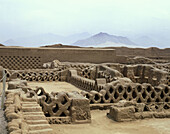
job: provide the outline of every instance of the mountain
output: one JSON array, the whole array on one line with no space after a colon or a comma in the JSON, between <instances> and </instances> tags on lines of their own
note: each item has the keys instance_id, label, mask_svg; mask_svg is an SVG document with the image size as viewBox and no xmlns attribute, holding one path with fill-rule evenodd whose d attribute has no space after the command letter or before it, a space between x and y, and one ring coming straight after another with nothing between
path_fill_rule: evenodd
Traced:
<instances>
[{"instance_id":1,"label":"mountain","mask_svg":"<svg viewBox=\"0 0 170 134\"><path fill-rule=\"evenodd\" d=\"M157 41L156 41L152 38L148 36L142 36L138 37L131 40L140 45L149 46L155 46L157 43Z\"/></svg>"},{"instance_id":2,"label":"mountain","mask_svg":"<svg viewBox=\"0 0 170 134\"><path fill-rule=\"evenodd\" d=\"M2 43L5 45L15 45L19 43L15 41L16 40L10 39Z\"/></svg>"},{"instance_id":3,"label":"mountain","mask_svg":"<svg viewBox=\"0 0 170 134\"><path fill-rule=\"evenodd\" d=\"M165 48L169 47L170 42L170 38L167 37L168 33L167 36L165 33L157 34L158 33L153 34L145 33L145 34L129 35L127 35L129 39L136 43L136 44L141 45L147 47L154 47Z\"/></svg>"},{"instance_id":4,"label":"mountain","mask_svg":"<svg viewBox=\"0 0 170 134\"><path fill-rule=\"evenodd\" d=\"M33 45L40 46L38 45L45 44L52 44L57 42L58 43L59 43L65 38L62 36L50 33L46 33L48 34L42 34L36 35L29 37L27 37L15 39L19 41L21 45L27 45L25 46Z\"/></svg>"},{"instance_id":5,"label":"mountain","mask_svg":"<svg viewBox=\"0 0 170 134\"><path fill-rule=\"evenodd\" d=\"M120 36L110 35L106 33L101 32L97 34L92 36L93 37L86 38L88 39L79 40L74 43L73 44L73 45L88 46L94 46L101 47L106 45L107 46L112 46L117 44L118 45L136 45L135 43L131 41L126 37Z\"/></svg>"},{"instance_id":6,"label":"mountain","mask_svg":"<svg viewBox=\"0 0 170 134\"><path fill-rule=\"evenodd\" d=\"M0 44L0 46L5 46L2 44Z\"/></svg>"},{"instance_id":7,"label":"mountain","mask_svg":"<svg viewBox=\"0 0 170 134\"><path fill-rule=\"evenodd\" d=\"M10 39L4 42L3 43L3 44L13 46L32 46L37 47L42 45L55 44L60 44L58 43L67 44L71 44L76 41L82 39L84 39L91 36L90 35L89 33L82 33L66 36L57 35L52 33L47 33L45 34L41 34L25 37L18 38L14 39Z\"/></svg>"},{"instance_id":8,"label":"mountain","mask_svg":"<svg viewBox=\"0 0 170 134\"><path fill-rule=\"evenodd\" d=\"M82 33L74 34L66 37L65 39L65 43L68 44L72 44L78 40L80 40L88 38L91 36L88 32L84 32ZM63 42L63 44L64 44L64 43Z\"/></svg>"},{"instance_id":9,"label":"mountain","mask_svg":"<svg viewBox=\"0 0 170 134\"><path fill-rule=\"evenodd\" d=\"M13 39L8 40L3 43L4 44L6 45L17 46L15 45L20 46L39 46L43 44L53 44L57 42L60 43L60 41L65 37L62 37L62 36L49 33L45 34L41 34L32 36L24 37Z\"/></svg>"}]
</instances>

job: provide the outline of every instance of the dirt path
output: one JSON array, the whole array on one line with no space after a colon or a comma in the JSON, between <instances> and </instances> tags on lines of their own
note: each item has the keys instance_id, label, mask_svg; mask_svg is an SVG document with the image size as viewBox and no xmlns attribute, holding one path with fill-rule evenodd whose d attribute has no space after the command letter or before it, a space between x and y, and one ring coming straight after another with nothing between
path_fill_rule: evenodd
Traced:
<instances>
[{"instance_id":1,"label":"dirt path","mask_svg":"<svg viewBox=\"0 0 170 134\"><path fill-rule=\"evenodd\" d=\"M105 114L109 111L107 110L93 110L92 112L91 110L92 118L92 123L90 124L77 124L63 125L51 125L54 131L54 133L59 134L170 134L170 119L148 119L135 121L129 122L125 122L119 123L107 118Z\"/></svg>"}]
</instances>

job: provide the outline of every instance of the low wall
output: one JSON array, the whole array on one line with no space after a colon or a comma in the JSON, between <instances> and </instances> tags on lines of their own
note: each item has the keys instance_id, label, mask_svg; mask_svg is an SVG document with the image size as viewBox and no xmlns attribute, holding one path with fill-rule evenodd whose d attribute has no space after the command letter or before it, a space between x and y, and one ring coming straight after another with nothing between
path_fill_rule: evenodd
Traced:
<instances>
[{"instance_id":1,"label":"low wall","mask_svg":"<svg viewBox=\"0 0 170 134\"><path fill-rule=\"evenodd\" d=\"M131 121L139 119L152 118L170 118L170 109L169 111L170 103L168 102L164 102L148 103L138 103L131 101L119 101L119 102L110 107L110 112L109 110L108 116L109 118L119 122L127 121Z\"/></svg>"},{"instance_id":2,"label":"low wall","mask_svg":"<svg viewBox=\"0 0 170 134\"><path fill-rule=\"evenodd\" d=\"M107 49L79 48L33 48L13 47L0 47L0 66L2 66L5 68L13 70L35 69L42 68L43 63L52 61L56 59L57 59L62 62L75 62L94 63L114 62L116 61L116 54L114 49Z\"/></svg>"}]
</instances>

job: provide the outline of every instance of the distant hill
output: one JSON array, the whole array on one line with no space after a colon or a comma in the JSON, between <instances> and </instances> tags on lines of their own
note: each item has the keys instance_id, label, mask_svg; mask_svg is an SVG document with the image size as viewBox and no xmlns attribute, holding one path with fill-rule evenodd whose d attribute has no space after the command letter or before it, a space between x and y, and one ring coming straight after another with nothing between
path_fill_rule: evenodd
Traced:
<instances>
[{"instance_id":1,"label":"distant hill","mask_svg":"<svg viewBox=\"0 0 170 134\"><path fill-rule=\"evenodd\" d=\"M0 46L5 46L2 44L0 44Z\"/></svg>"},{"instance_id":2,"label":"distant hill","mask_svg":"<svg viewBox=\"0 0 170 134\"><path fill-rule=\"evenodd\" d=\"M78 40L80 40L88 38L92 35L87 32L83 32L83 33L74 34L72 35L66 36L64 42L66 42L62 44L72 44Z\"/></svg>"},{"instance_id":3,"label":"distant hill","mask_svg":"<svg viewBox=\"0 0 170 134\"><path fill-rule=\"evenodd\" d=\"M19 38L14 39L10 39L4 42L3 44L11 46L17 46L15 45L20 46L38 46L46 44L52 44L57 42L60 43L60 39L61 41L64 37L57 35L49 33L45 34L42 34L31 36Z\"/></svg>"},{"instance_id":4,"label":"distant hill","mask_svg":"<svg viewBox=\"0 0 170 134\"><path fill-rule=\"evenodd\" d=\"M78 46L65 45L61 44L53 44L55 45L50 45L42 46L40 47L44 47L57 48L82 48Z\"/></svg>"},{"instance_id":5,"label":"distant hill","mask_svg":"<svg viewBox=\"0 0 170 134\"><path fill-rule=\"evenodd\" d=\"M80 33L72 35L66 36L57 35L52 33L48 33L35 35L31 36L18 38L14 39L10 39L2 43L9 46L31 46L38 47L43 45L52 44L60 44L58 43L67 44L71 44L76 41L78 40L87 38L91 36L89 33L83 32L85 33Z\"/></svg>"},{"instance_id":6,"label":"distant hill","mask_svg":"<svg viewBox=\"0 0 170 134\"><path fill-rule=\"evenodd\" d=\"M144 35L144 36L135 37L131 38L130 39L137 44L148 47L150 46L157 47L161 47L160 43L161 44L158 40L157 40L149 36Z\"/></svg>"},{"instance_id":7,"label":"distant hill","mask_svg":"<svg viewBox=\"0 0 170 134\"><path fill-rule=\"evenodd\" d=\"M101 47L104 46L113 46L117 44L118 45L123 45L121 46L126 45L124 46L129 45L136 45L135 43L130 40L126 37L120 36L110 35L107 33L103 33L101 32L97 34L86 39L75 41L77 42L73 43L74 45L87 46Z\"/></svg>"},{"instance_id":8,"label":"distant hill","mask_svg":"<svg viewBox=\"0 0 170 134\"><path fill-rule=\"evenodd\" d=\"M3 44L8 45L15 45L19 43L15 41L16 40L10 39L4 42L3 43Z\"/></svg>"}]
</instances>

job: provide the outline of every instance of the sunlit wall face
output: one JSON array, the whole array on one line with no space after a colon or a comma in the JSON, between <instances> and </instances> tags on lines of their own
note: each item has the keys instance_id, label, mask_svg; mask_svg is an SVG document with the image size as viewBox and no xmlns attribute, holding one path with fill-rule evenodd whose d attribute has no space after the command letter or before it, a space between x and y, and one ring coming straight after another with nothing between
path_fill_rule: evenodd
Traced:
<instances>
[{"instance_id":1,"label":"sunlit wall face","mask_svg":"<svg viewBox=\"0 0 170 134\"><path fill-rule=\"evenodd\" d=\"M48 33L52 33L60 35L67 35L84 32L88 32L91 34L95 34L99 32L106 32L111 34L118 35L126 36L130 38L133 38L137 36L150 36L156 38L163 38L166 42L170 41L169 37L170 33L170 0L0 0L0 43L8 39L34 35L37 34Z\"/></svg>"}]
</instances>

